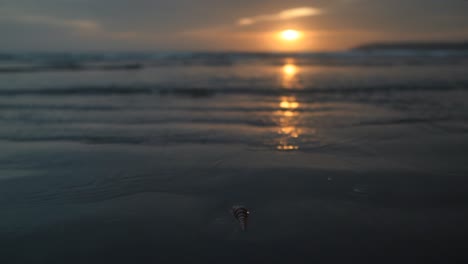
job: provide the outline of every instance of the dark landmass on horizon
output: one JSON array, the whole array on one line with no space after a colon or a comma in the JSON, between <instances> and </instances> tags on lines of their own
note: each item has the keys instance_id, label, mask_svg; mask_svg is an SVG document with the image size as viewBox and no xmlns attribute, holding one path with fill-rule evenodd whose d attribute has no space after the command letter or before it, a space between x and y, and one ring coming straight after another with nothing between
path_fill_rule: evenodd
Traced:
<instances>
[{"instance_id":1,"label":"dark landmass on horizon","mask_svg":"<svg viewBox=\"0 0 468 264\"><path fill-rule=\"evenodd\" d=\"M464 50L468 51L468 41L464 41L462 42L383 42L364 44L351 49L357 51L379 51L386 50L390 51L395 50L420 51L432 51L436 50L453 51L457 51Z\"/></svg>"}]
</instances>

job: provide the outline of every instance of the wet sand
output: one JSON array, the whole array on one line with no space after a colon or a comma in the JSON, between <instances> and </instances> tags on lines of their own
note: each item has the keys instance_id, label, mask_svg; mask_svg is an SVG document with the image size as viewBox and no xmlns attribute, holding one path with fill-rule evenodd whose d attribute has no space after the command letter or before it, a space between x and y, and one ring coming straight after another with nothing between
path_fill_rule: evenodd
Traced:
<instances>
[{"instance_id":1,"label":"wet sand","mask_svg":"<svg viewBox=\"0 0 468 264\"><path fill-rule=\"evenodd\" d=\"M468 150L467 82L464 64L390 65L370 67L345 57L346 66L309 65L298 59L284 58L283 64L269 64L262 58L249 62L245 64L224 66L198 65L134 69L15 73L2 73L0 81L0 206L0 263L255 263L451 263L468 260L466 236L468 232L468 190L466 154ZM242 203L251 210L248 232L242 232L230 212L232 205Z\"/></svg>"}]
</instances>

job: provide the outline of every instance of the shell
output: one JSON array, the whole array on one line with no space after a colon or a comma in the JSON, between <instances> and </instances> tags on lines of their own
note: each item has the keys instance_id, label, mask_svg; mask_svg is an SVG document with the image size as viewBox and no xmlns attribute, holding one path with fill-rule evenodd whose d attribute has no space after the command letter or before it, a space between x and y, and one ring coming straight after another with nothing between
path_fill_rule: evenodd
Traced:
<instances>
[{"instance_id":1,"label":"shell","mask_svg":"<svg viewBox=\"0 0 468 264\"><path fill-rule=\"evenodd\" d=\"M233 206L231 211L233 215L238 221L240 225L242 231L246 231L247 229L248 218L250 213L249 210L244 207L245 206L235 205L237 206Z\"/></svg>"}]
</instances>

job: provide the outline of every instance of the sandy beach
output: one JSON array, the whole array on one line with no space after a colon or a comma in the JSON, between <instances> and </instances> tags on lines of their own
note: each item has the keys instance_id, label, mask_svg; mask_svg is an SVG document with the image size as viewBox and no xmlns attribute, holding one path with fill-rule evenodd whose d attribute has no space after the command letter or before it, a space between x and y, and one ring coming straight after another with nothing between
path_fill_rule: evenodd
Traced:
<instances>
[{"instance_id":1,"label":"sandy beach","mask_svg":"<svg viewBox=\"0 0 468 264\"><path fill-rule=\"evenodd\" d=\"M120 57L73 56L58 64L54 58L39 54L33 63L18 59L0 64L0 235L0 263L358 263L411 263L415 260L434 263L468 259L465 237L468 233L467 153L468 149L468 83L466 54L439 56L415 54L401 56L350 52L324 54L203 54L127 55ZM234 204L243 204L251 210L248 232L242 232L229 210Z\"/></svg>"}]
</instances>

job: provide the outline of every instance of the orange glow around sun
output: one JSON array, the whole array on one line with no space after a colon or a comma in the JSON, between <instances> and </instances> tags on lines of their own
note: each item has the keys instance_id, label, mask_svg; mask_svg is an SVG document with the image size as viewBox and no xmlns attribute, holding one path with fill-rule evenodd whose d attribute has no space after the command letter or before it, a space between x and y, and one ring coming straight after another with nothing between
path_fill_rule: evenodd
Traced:
<instances>
[{"instance_id":1,"label":"orange glow around sun","mask_svg":"<svg viewBox=\"0 0 468 264\"><path fill-rule=\"evenodd\" d=\"M294 41L300 38L302 34L302 33L296 30L290 29L286 30L285 30L280 33L282 39L288 41Z\"/></svg>"}]
</instances>

